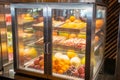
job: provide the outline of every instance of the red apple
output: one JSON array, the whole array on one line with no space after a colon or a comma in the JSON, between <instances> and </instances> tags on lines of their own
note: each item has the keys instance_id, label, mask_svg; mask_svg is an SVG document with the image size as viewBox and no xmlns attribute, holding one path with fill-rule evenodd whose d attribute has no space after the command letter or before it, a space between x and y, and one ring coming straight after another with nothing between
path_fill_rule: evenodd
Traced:
<instances>
[{"instance_id":1,"label":"red apple","mask_svg":"<svg viewBox=\"0 0 120 80\"><path fill-rule=\"evenodd\" d=\"M35 70L36 69L40 69L40 65L34 65Z\"/></svg>"},{"instance_id":2,"label":"red apple","mask_svg":"<svg viewBox=\"0 0 120 80\"><path fill-rule=\"evenodd\" d=\"M39 63L39 59L37 59L34 61L34 65L38 65Z\"/></svg>"},{"instance_id":3,"label":"red apple","mask_svg":"<svg viewBox=\"0 0 120 80\"><path fill-rule=\"evenodd\" d=\"M80 74L84 74L85 72L85 70L83 66L80 66L78 69L78 73Z\"/></svg>"},{"instance_id":4,"label":"red apple","mask_svg":"<svg viewBox=\"0 0 120 80\"><path fill-rule=\"evenodd\" d=\"M75 75L74 76L78 77L79 75L78 71L77 70L71 74Z\"/></svg>"}]
</instances>

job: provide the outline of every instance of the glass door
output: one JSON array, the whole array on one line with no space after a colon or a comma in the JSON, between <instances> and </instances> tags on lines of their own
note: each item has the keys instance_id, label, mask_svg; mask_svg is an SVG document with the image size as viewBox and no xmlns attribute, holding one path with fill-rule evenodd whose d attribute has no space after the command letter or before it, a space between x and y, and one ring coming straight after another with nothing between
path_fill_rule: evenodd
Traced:
<instances>
[{"instance_id":1,"label":"glass door","mask_svg":"<svg viewBox=\"0 0 120 80\"><path fill-rule=\"evenodd\" d=\"M85 73L85 66L88 66L86 62L86 56L87 58L88 59L91 53L91 49L90 51L86 49L86 47L90 47L91 43L91 39L89 44L88 45L86 41L91 37L91 35L87 35L90 30L91 32L90 27L92 25L88 26L88 17L91 18L92 14L92 6L90 5L86 5L78 4L80 5L74 4L72 4L68 3L70 4L65 4L59 5L59 4L51 6L49 7L52 8L52 44L52 75L58 77L66 79L66 78L70 80L74 79L77 80L84 80L85 78L85 74L91 74L88 72L89 73ZM88 63L90 63L89 60L88 61Z\"/></svg>"},{"instance_id":2,"label":"glass door","mask_svg":"<svg viewBox=\"0 0 120 80\"><path fill-rule=\"evenodd\" d=\"M15 43L13 43L16 50L14 50L15 54L15 65L16 69L20 69L21 70L34 72L38 73L42 73L43 75L44 71L44 22L43 11L43 7L39 6L37 6L25 5L23 6L27 8L25 8L24 9L22 5L20 6L16 7L18 8L13 9L13 12L15 11L16 13L12 13L13 17L13 25L14 23L13 30L13 38Z\"/></svg>"},{"instance_id":3,"label":"glass door","mask_svg":"<svg viewBox=\"0 0 120 80\"><path fill-rule=\"evenodd\" d=\"M95 77L96 74L100 69L102 65L103 61L104 52L105 40L105 34L106 36L105 32L106 20L106 8L101 6L97 6L96 9L96 20L95 33L94 44L95 42L94 47L94 55L95 59L94 57L95 60L93 60L94 65L95 65L93 73Z\"/></svg>"},{"instance_id":4,"label":"glass door","mask_svg":"<svg viewBox=\"0 0 120 80\"><path fill-rule=\"evenodd\" d=\"M5 5L5 19L7 31L7 45L8 55L8 59L9 61L13 61L13 49L12 36L12 29L11 20L11 16L10 12L11 14L10 9L10 5Z\"/></svg>"}]
</instances>

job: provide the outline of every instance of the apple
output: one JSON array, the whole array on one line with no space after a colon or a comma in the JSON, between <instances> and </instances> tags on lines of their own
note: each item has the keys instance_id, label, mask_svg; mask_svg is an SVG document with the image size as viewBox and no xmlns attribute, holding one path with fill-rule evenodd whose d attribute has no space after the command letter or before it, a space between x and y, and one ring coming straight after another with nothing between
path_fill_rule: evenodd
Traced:
<instances>
[{"instance_id":1,"label":"apple","mask_svg":"<svg viewBox=\"0 0 120 80\"><path fill-rule=\"evenodd\" d=\"M80 66L78 69L78 73L80 74L84 74L85 72L84 66Z\"/></svg>"},{"instance_id":2,"label":"apple","mask_svg":"<svg viewBox=\"0 0 120 80\"><path fill-rule=\"evenodd\" d=\"M77 70L71 74L75 75L74 76L78 77L79 75L78 71Z\"/></svg>"},{"instance_id":3,"label":"apple","mask_svg":"<svg viewBox=\"0 0 120 80\"><path fill-rule=\"evenodd\" d=\"M40 65L34 65L35 70L36 69L40 69Z\"/></svg>"},{"instance_id":4,"label":"apple","mask_svg":"<svg viewBox=\"0 0 120 80\"><path fill-rule=\"evenodd\" d=\"M34 65L39 65L39 59L37 59L34 61Z\"/></svg>"}]
</instances>

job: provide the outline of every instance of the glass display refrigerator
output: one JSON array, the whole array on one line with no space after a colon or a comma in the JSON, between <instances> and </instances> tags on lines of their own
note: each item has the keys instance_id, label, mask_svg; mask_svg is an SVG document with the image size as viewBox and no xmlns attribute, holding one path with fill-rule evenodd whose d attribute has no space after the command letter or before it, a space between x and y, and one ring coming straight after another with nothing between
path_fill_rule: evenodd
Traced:
<instances>
[{"instance_id":1,"label":"glass display refrigerator","mask_svg":"<svg viewBox=\"0 0 120 80\"><path fill-rule=\"evenodd\" d=\"M45 3L13 4L11 5L12 25L13 38L14 66L16 74L18 73L25 74L31 76L46 78L51 79L59 79L76 80L94 80L96 79L99 72L104 61L104 54L105 36L106 12L106 8L104 4L98 5L97 3L89 2L90 3L84 2L80 2L78 3Z\"/></svg>"}]
</instances>

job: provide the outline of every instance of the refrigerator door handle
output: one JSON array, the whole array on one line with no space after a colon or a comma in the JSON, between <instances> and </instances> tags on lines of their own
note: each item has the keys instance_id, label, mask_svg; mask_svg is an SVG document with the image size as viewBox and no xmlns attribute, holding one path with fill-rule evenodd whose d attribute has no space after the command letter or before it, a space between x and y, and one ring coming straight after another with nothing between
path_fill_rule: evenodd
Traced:
<instances>
[{"instance_id":1,"label":"refrigerator door handle","mask_svg":"<svg viewBox=\"0 0 120 80\"><path fill-rule=\"evenodd\" d=\"M44 44L45 54L49 54L49 44L51 43L48 42Z\"/></svg>"}]
</instances>

